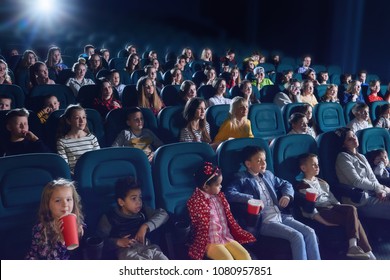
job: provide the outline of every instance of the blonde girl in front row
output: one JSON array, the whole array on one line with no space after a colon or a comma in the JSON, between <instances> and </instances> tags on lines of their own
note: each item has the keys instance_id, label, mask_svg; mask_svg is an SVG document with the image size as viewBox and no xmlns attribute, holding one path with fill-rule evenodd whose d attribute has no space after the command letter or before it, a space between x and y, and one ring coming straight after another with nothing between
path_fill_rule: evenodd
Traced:
<instances>
[{"instance_id":1,"label":"blonde girl in front row","mask_svg":"<svg viewBox=\"0 0 390 280\"><path fill-rule=\"evenodd\" d=\"M72 213L76 215L77 219L79 237L83 236L83 231L84 219L81 207L80 197L76 190L74 182L63 178L59 178L48 183L44 188L42 192L40 205L38 215L38 222L33 226L32 233L32 242L30 250L25 259L59 260L68 259L70 258L70 254L65 245L61 230L62 224L59 218L67 213Z\"/></svg>"}]
</instances>

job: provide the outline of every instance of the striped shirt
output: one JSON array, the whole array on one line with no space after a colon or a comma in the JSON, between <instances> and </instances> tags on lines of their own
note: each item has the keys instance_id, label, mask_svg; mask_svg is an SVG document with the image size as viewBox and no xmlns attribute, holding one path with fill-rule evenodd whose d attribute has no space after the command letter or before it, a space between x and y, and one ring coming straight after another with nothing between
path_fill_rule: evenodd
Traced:
<instances>
[{"instance_id":1,"label":"striped shirt","mask_svg":"<svg viewBox=\"0 0 390 280\"><path fill-rule=\"evenodd\" d=\"M199 130L192 130L193 134L190 131L187 127L186 127L182 129L180 135L180 141L183 142L205 142L203 138L202 140L202 132L199 128ZM209 135L210 133L210 127L208 123L206 121L206 130ZM194 137L195 134L195 139Z\"/></svg>"},{"instance_id":2,"label":"striped shirt","mask_svg":"<svg viewBox=\"0 0 390 280\"><path fill-rule=\"evenodd\" d=\"M209 235L208 239L210 244L224 244L230 242L234 239L231 234L229 229L225 212L221 202L217 195L211 195L204 192L203 193L206 197L210 199L210 220Z\"/></svg>"},{"instance_id":3,"label":"striped shirt","mask_svg":"<svg viewBox=\"0 0 390 280\"><path fill-rule=\"evenodd\" d=\"M57 148L58 154L69 164L72 174L77 161L81 155L88 151L95 150L100 148L97 138L91 133L81 138L64 138L58 139L57 144Z\"/></svg>"}]
</instances>

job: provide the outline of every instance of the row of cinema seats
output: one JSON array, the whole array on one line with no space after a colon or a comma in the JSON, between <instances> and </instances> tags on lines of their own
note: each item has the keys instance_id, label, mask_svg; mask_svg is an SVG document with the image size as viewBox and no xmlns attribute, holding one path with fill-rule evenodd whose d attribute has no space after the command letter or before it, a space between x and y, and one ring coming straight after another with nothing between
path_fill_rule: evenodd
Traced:
<instances>
[{"instance_id":1,"label":"row of cinema seats","mask_svg":"<svg viewBox=\"0 0 390 280\"><path fill-rule=\"evenodd\" d=\"M121 131L111 130L112 124L121 123L120 127L125 128L125 115L118 113L110 113L104 120L92 111L92 102L96 95L98 90L96 85L83 86L80 91L79 95L76 100L68 87L61 85L43 85L35 87L26 98L20 88L14 85L0 85L0 94L9 92L13 99L13 104L17 107L23 107L25 104L28 109L36 112L40 110L40 105L43 101L43 97L49 94L55 94L60 102L60 108L62 111L54 113L52 118L58 118L69 104L79 103L90 111L90 120L101 135L97 135L100 141L101 147L110 146L116 135ZM248 116L252 124L252 130L255 136L269 140L287 133L290 127L288 120L291 114L295 110L297 106L302 106L304 103L294 103L288 104L281 110L274 103L251 104ZM156 120L147 110L143 110L146 120L146 125L158 134L161 133L161 139L166 143L178 142L179 138L180 130L184 125L182 114L183 106L168 106L162 110ZM337 103L320 103L315 106L313 112L313 117L319 133L329 131L344 126L354 117L351 111L356 102L350 102L343 107ZM206 113L206 118L210 125L211 137L214 138L222 122L228 117L229 105L217 105L209 107ZM121 101L127 106L136 105L136 95L134 85L127 85ZM373 123L378 117L380 106L387 103L386 101L377 101L370 104L370 116ZM105 133L109 134L108 139L104 138ZM104 123L106 129L101 129Z\"/></svg>"},{"instance_id":2,"label":"row of cinema seats","mask_svg":"<svg viewBox=\"0 0 390 280\"><path fill-rule=\"evenodd\" d=\"M268 140L284 135L290 130L289 117L298 107L304 105L304 103L294 103L288 104L281 110L274 103L263 103L259 104L254 104L249 107L248 117L251 121L252 131L254 136ZM331 131L344 126L354 117L351 112L355 102L348 103L344 108L338 103L326 103L318 103L313 110L313 118L319 133ZM181 127L183 126L182 112L183 108L179 106L170 106L165 108L159 113L157 121L162 138L166 143L170 143L178 141ZM229 112L229 105L214 105L206 109L206 118L210 126L210 134L213 139L217 133L219 128L223 122L228 116ZM378 113L380 106L387 103L386 101L378 101L372 103L370 107L370 117L373 122L378 117Z\"/></svg>"},{"instance_id":3,"label":"row of cinema seats","mask_svg":"<svg viewBox=\"0 0 390 280\"><path fill-rule=\"evenodd\" d=\"M229 182L235 172L243 169L239 153L246 145L256 145L265 149L267 156L267 168L280 177L293 182L299 172L297 158L301 153L311 152L319 155L321 170L321 176L331 184L332 190L337 196L348 195L348 191L340 189L335 175L334 164L337 152L334 146L333 132L325 132L315 139L308 135L288 135L277 137L270 147L262 138L245 138L228 140L221 144L215 153L207 143L175 143L164 145L157 150L151 166L142 151L134 148L106 148L85 153L76 164L74 177L81 195L87 225L85 237L94 234L100 215L115 204L114 195L114 185L117 179L134 175L141 183L145 204L154 207L162 207L168 211L170 218L168 225L159 232L156 240L164 248L171 259L180 259L186 257L184 244L178 244L173 230L175 221L188 221L186 202L194 190L193 174L203 161L211 161L219 164L224 175L223 186ZM51 180L59 177L70 178L70 171L64 160L56 154L30 154L0 158L0 259L21 259L29 246L32 224L36 221L41 192L44 185ZM323 258L340 258L340 256L327 255L328 251L344 249L347 243L340 243L343 239L342 229L337 227L327 228L303 219L293 211L294 215L315 228L319 238L321 254ZM290 259L291 253L288 244L284 240L260 236L251 249L258 259ZM390 137L388 131L381 128L370 128L361 131L358 135L361 143L360 152L365 153L373 149L384 148L390 153Z\"/></svg>"},{"instance_id":4,"label":"row of cinema seats","mask_svg":"<svg viewBox=\"0 0 390 280\"><path fill-rule=\"evenodd\" d=\"M142 108L145 121L145 127L150 129L158 135L164 143L173 143L179 141L180 131L186 124L182 115L183 110L183 106L170 106L164 108L156 118L150 110L146 108ZM275 104L269 103L251 105L249 112L249 118L252 124L252 129L254 136L268 140L286 134L286 130L281 111ZM104 123L100 115L95 109L86 109L89 130L98 138L101 147L111 146L115 139L122 129L127 128L126 120L128 108L117 109L110 111ZM51 114L45 125L41 125L36 114L31 111L29 121L31 130L42 139L50 148L54 153L56 150L56 134L60 118L65 109L61 109ZM208 108L206 112L206 118L210 125L210 129L211 137L214 138L222 122L228 117L229 105L215 105ZM0 139L4 139L8 136L5 127L5 116L7 111L0 112Z\"/></svg>"}]
</instances>

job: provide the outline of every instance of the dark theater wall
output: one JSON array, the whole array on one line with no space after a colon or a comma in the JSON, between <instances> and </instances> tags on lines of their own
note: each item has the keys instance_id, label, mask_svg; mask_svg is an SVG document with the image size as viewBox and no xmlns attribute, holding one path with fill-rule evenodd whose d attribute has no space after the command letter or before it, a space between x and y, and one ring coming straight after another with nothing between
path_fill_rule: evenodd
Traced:
<instances>
[{"instance_id":1,"label":"dark theater wall","mask_svg":"<svg viewBox=\"0 0 390 280\"><path fill-rule=\"evenodd\" d=\"M390 2L383 0L302 0L298 1L266 0L241 0L229 5L226 1L195 0L189 1L179 0L165 1L155 0L145 1L137 0L131 1L69 0L63 2L71 6L72 20L60 24L54 31L37 33L43 35L39 40L56 42L56 37L63 39L68 38L73 43L77 37L86 40L96 40L109 34L114 34L108 39L110 43L125 42L143 34L143 42L156 36L152 26L159 27L158 34L166 26L167 33L166 38L169 43L176 33L184 38L180 41L185 45L192 45L190 39L195 38L195 47L211 40L228 45L230 41L236 41L246 47L243 56L249 55L248 51L256 49L267 51L277 50L288 56L298 57L307 53L312 54L314 64L338 64L346 71L353 73L362 68L379 75L383 81L389 81L389 20ZM1 47L5 50L4 41L12 41L12 36L17 35L16 41L23 37L32 44L39 39L29 35L19 36L29 29L22 30L16 16L20 9L15 6L22 1L2 0L0 7L1 23L0 27Z\"/></svg>"}]
</instances>

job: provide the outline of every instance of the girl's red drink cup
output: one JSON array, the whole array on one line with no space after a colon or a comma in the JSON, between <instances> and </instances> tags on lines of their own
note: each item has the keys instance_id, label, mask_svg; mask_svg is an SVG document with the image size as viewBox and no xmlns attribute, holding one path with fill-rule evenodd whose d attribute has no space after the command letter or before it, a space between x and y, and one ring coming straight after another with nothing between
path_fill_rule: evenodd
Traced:
<instances>
[{"instance_id":1,"label":"girl's red drink cup","mask_svg":"<svg viewBox=\"0 0 390 280\"><path fill-rule=\"evenodd\" d=\"M72 250L76 249L79 245L78 231L77 220L76 215L72 213L68 213L70 214L66 214L59 219L63 221L63 227L62 232L65 243L66 246L68 250Z\"/></svg>"},{"instance_id":2,"label":"girl's red drink cup","mask_svg":"<svg viewBox=\"0 0 390 280\"><path fill-rule=\"evenodd\" d=\"M313 202L315 202L317 198L318 195L316 190L311 188L307 188L309 189L306 189L306 200Z\"/></svg>"},{"instance_id":3,"label":"girl's red drink cup","mask_svg":"<svg viewBox=\"0 0 390 280\"><path fill-rule=\"evenodd\" d=\"M248 213L256 215L259 214L259 213L261 209L261 200L255 199L251 199L249 200L248 201L248 207L247 209Z\"/></svg>"}]
</instances>

